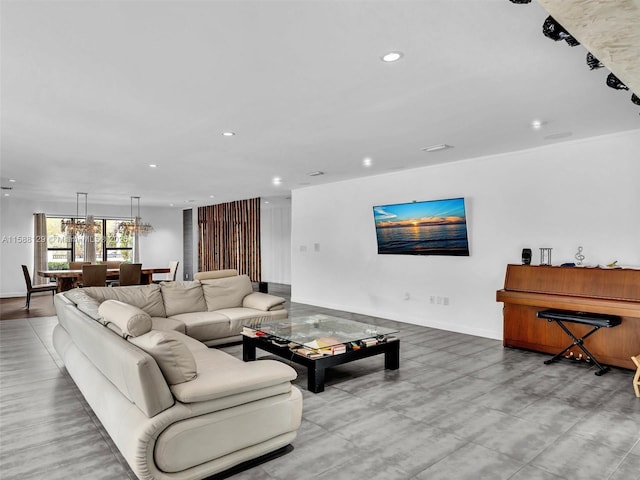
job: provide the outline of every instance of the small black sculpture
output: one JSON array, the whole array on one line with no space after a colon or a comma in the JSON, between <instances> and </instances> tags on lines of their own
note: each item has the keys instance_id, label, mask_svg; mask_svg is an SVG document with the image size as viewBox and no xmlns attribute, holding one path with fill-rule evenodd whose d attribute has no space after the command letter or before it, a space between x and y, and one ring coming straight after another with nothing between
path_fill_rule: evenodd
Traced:
<instances>
[{"instance_id":1,"label":"small black sculpture","mask_svg":"<svg viewBox=\"0 0 640 480\"><path fill-rule=\"evenodd\" d=\"M612 73L610 73L606 79L606 83L609 87L620 90L628 90L628 87L623 83Z\"/></svg>"},{"instance_id":2,"label":"small black sculpture","mask_svg":"<svg viewBox=\"0 0 640 480\"><path fill-rule=\"evenodd\" d=\"M588 52L586 58L586 62L589 67L590 70L593 70L598 69L604 67L604 66L592 53Z\"/></svg>"},{"instance_id":3,"label":"small black sculpture","mask_svg":"<svg viewBox=\"0 0 640 480\"><path fill-rule=\"evenodd\" d=\"M573 47L581 44L572 36L568 32L568 31L551 16L548 16L543 25L543 34L547 37L555 41L565 40L567 44Z\"/></svg>"}]
</instances>

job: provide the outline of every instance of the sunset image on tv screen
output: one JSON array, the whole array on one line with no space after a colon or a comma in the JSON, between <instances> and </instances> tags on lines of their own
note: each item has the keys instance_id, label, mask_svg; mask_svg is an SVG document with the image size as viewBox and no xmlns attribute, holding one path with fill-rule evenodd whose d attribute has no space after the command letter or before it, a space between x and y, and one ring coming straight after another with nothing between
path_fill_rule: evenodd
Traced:
<instances>
[{"instance_id":1,"label":"sunset image on tv screen","mask_svg":"<svg viewBox=\"0 0 640 480\"><path fill-rule=\"evenodd\" d=\"M469 256L469 249L464 198L451 199L384 205L373 207L379 254L436 255Z\"/></svg>"}]
</instances>

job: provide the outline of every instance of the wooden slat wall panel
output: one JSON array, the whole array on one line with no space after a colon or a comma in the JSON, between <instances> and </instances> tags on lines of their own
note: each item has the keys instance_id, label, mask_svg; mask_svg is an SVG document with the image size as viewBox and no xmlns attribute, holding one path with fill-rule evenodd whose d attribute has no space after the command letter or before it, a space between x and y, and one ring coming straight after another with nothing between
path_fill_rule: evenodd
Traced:
<instances>
[{"instance_id":1,"label":"wooden slat wall panel","mask_svg":"<svg viewBox=\"0 0 640 480\"><path fill-rule=\"evenodd\" d=\"M261 281L260 242L260 198L250 199L198 208L199 240L199 246L198 271L204 271L234 268L238 270L240 274L246 274L255 282Z\"/></svg>"}]
</instances>

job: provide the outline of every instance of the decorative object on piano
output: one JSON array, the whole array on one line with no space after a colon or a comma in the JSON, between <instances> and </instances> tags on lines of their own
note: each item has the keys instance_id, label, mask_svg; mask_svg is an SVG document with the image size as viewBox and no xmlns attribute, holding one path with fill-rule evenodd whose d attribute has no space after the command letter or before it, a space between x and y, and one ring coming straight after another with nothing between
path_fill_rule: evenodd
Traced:
<instances>
[{"instance_id":1,"label":"decorative object on piano","mask_svg":"<svg viewBox=\"0 0 640 480\"><path fill-rule=\"evenodd\" d=\"M579 246L574 258L576 259L576 265L582 265L585 258L585 257L582 252L583 252L583 247L581 246Z\"/></svg>"},{"instance_id":2,"label":"decorative object on piano","mask_svg":"<svg viewBox=\"0 0 640 480\"><path fill-rule=\"evenodd\" d=\"M525 265L530 265L532 257L532 250L529 248L523 248L522 253L522 264Z\"/></svg>"},{"instance_id":3,"label":"decorative object on piano","mask_svg":"<svg viewBox=\"0 0 640 480\"><path fill-rule=\"evenodd\" d=\"M551 254L552 248L545 247L547 248L540 248L540 265L551 265Z\"/></svg>"}]
</instances>

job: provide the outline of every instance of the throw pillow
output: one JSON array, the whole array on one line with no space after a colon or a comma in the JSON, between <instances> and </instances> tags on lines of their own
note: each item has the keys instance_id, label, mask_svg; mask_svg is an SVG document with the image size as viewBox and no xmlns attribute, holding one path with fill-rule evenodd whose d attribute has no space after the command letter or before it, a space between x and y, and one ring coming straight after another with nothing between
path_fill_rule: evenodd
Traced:
<instances>
[{"instance_id":1,"label":"throw pillow","mask_svg":"<svg viewBox=\"0 0 640 480\"><path fill-rule=\"evenodd\" d=\"M203 293L202 286L199 281L187 282L178 282L161 282L160 286L161 290L167 317L183 313L200 312L207 311L207 307Z\"/></svg>"},{"instance_id":2,"label":"throw pillow","mask_svg":"<svg viewBox=\"0 0 640 480\"><path fill-rule=\"evenodd\" d=\"M100 306L98 311L105 323L109 322L115 324L122 332L125 338L129 336L134 337L145 334L151 330L152 326L152 321L150 315L137 307L115 300L106 300Z\"/></svg>"},{"instance_id":3,"label":"throw pillow","mask_svg":"<svg viewBox=\"0 0 640 480\"><path fill-rule=\"evenodd\" d=\"M202 285L208 311L214 311L226 308L242 307L242 300L254 290L248 275L241 275L231 277L215 279L203 280Z\"/></svg>"},{"instance_id":4,"label":"throw pillow","mask_svg":"<svg viewBox=\"0 0 640 480\"><path fill-rule=\"evenodd\" d=\"M173 385L186 382L195 378L197 373L194 356L182 340L183 335L178 332L172 331L153 330L145 334L137 337L129 338L129 341L143 350L153 357L161 370L169 385Z\"/></svg>"}]
</instances>

